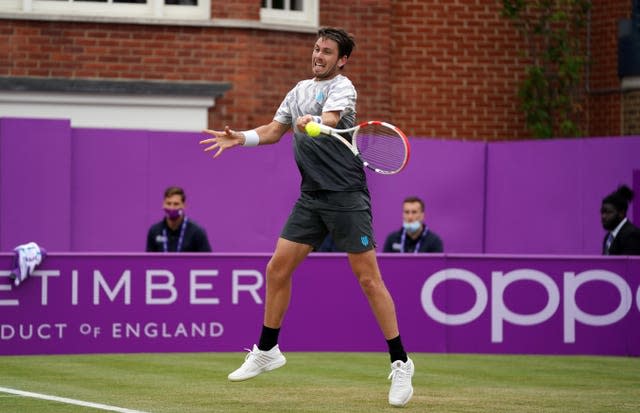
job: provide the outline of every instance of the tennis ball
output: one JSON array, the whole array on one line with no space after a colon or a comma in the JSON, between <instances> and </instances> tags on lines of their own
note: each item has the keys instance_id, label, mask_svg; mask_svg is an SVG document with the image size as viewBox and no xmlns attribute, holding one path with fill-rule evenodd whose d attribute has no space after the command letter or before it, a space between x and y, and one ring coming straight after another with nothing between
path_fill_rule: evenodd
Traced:
<instances>
[{"instance_id":1,"label":"tennis ball","mask_svg":"<svg viewBox=\"0 0 640 413\"><path fill-rule=\"evenodd\" d=\"M315 122L310 122L306 124L305 129L306 133L311 137L316 137L321 133L321 129L319 124Z\"/></svg>"}]
</instances>

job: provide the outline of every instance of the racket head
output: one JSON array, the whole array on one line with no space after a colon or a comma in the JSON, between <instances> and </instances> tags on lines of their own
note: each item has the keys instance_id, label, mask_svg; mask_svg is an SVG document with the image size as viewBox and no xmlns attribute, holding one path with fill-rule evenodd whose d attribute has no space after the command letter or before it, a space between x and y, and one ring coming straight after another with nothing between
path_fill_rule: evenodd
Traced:
<instances>
[{"instance_id":1,"label":"racket head","mask_svg":"<svg viewBox=\"0 0 640 413\"><path fill-rule=\"evenodd\" d=\"M366 167L378 173L388 175L397 173L403 170L408 163L410 156L410 145L407 137L400 129L393 125L386 122L378 121L370 121L359 124L352 138L352 143L356 147L360 157Z\"/></svg>"}]
</instances>

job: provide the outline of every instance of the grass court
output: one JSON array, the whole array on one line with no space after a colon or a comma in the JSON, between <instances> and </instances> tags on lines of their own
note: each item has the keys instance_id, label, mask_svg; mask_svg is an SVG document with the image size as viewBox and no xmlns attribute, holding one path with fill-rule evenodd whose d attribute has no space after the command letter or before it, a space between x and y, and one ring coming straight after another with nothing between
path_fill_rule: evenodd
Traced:
<instances>
[{"instance_id":1,"label":"grass court","mask_svg":"<svg viewBox=\"0 0 640 413\"><path fill-rule=\"evenodd\" d=\"M244 355L239 353L136 354L52 356L0 356L0 387L75 400L86 404L74 404L18 395L0 390L0 413L83 413L107 411L158 413L258 412L262 413L307 412L329 413L334 412L398 412L387 404L389 362L387 353L285 353L288 362L283 368L264 374L246 382L232 383L227 380L226 375L242 363ZM576 356L456 355L413 353L412 357L416 366L413 400L401 411L445 413L480 412L611 413L640 411L640 358ZM106 408L91 407L86 403L97 403Z\"/></svg>"}]
</instances>

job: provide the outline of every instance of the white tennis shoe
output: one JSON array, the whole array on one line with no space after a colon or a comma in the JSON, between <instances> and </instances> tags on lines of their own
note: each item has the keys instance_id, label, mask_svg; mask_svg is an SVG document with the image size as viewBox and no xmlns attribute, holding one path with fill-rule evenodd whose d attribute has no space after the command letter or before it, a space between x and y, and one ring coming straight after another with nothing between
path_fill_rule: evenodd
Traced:
<instances>
[{"instance_id":1,"label":"white tennis shoe","mask_svg":"<svg viewBox=\"0 0 640 413\"><path fill-rule=\"evenodd\" d=\"M254 344L253 349L247 354L244 362L239 368L228 375L228 379L231 381L241 381L250 379L264 372L273 370L283 366L286 362L286 359L277 345L268 351L263 351L258 349L257 345Z\"/></svg>"},{"instance_id":2,"label":"white tennis shoe","mask_svg":"<svg viewBox=\"0 0 640 413\"><path fill-rule=\"evenodd\" d=\"M391 386L388 399L390 405L397 407L402 407L406 405L413 395L412 378L414 374L414 365L411 359L408 359L407 362L396 361L391 364L391 372L388 378L391 379Z\"/></svg>"}]
</instances>

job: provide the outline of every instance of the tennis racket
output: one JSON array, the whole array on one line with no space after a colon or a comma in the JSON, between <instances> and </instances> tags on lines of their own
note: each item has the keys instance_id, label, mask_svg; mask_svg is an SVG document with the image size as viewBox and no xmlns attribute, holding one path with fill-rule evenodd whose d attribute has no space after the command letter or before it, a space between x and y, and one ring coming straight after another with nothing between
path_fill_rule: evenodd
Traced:
<instances>
[{"instance_id":1,"label":"tennis racket","mask_svg":"<svg viewBox=\"0 0 640 413\"><path fill-rule=\"evenodd\" d=\"M306 129L318 130L323 134L335 137L348 147L356 157L360 159L364 166L378 173L387 175L399 173L407 164L410 156L410 146L406 135L398 128L388 123L379 121L368 121L348 129L336 129L317 123ZM351 144L342 134L348 134L352 133Z\"/></svg>"}]
</instances>

